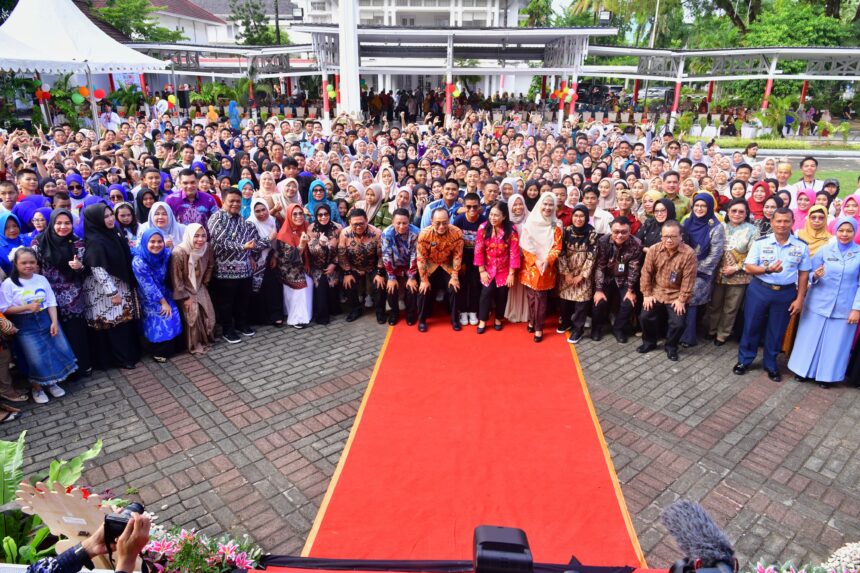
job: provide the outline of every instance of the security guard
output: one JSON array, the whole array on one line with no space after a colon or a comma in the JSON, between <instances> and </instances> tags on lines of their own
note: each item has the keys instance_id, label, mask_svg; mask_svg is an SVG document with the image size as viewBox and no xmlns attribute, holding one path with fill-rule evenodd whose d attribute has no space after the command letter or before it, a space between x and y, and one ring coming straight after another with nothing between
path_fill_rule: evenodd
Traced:
<instances>
[{"instance_id":1,"label":"security guard","mask_svg":"<svg viewBox=\"0 0 860 573\"><path fill-rule=\"evenodd\" d=\"M807 290L811 262L807 243L791 234L794 219L793 212L786 208L778 208L772 218L773 233L754 242L745 260L744 269L753 278L746 292L743 333L739 344L738 361L733 370L736 375L744 375L756 356L762 332L765 336L763 358L763 364L771 381L780 382L781 377L777 364L777 358L790 316L800 313Z\"/></svg>"}]
</instances>

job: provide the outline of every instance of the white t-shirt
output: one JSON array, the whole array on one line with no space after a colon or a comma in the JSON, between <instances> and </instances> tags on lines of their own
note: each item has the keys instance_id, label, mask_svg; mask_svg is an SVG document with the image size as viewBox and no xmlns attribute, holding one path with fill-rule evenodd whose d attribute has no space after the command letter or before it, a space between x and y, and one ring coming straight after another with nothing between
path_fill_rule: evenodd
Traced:
<instances>
[{"instance_id":1,"label":"white t-shirt","mask_svg":"<svg viewBox=\"0 0 860 573\"><path fill-rule=\"evenodd\" d=\"M57 306L56 299L52 289L46 278L38 274L34 274L29 280L19 277L20 287L12 282L11 278L6 278L0 286L0 312L4 312L10 307L26 305L36 301L40 301L42 310Z\"/></svg>"}]
</instances>

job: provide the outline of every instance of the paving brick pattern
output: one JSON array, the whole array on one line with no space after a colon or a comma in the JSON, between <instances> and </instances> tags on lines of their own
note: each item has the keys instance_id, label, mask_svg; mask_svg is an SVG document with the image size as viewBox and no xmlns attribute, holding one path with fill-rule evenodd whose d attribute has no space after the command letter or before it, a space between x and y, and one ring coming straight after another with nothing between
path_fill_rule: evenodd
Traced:
<instances>
[{"instance_id":1,"label":"paving brick pattern","mask_svg":"<svg viewBox=\"0 0 860 573\"><path fill-rule=\"evenodd\" d=\"M85 481L99 491L108 488L122 496L128 487L138 488L137 496L165 522L211 533L249 534L268 551L293 555L301 549L341 452L386 332L370 316L350 324L341 320L304 330L263 328L254 339L232 347L221 343L199 360L184 354L163 365L147 360L134 371L113 371L67 386L68 396L42 407L29 406L20 420L0 426L3 439L13 439L22 428L28 430L26 473L44 471L52 458L77 454L101 437L106 449L85 474ZM642 546L652 567L666 566L679 556L659 522L659 509L681 496L701 501L736 541L741 557L818 562L847 541L860 540L860 427L855 423L860 391L839 388L829 391L789 381L777 386L758 370L740 378L730 374L737 348L703 345L682 353L681 363L669 363L661 352L642 356L610 340L581 343L579 354ZM564 343L552 335L545 344Z\"/></svg>"}]
</instances>

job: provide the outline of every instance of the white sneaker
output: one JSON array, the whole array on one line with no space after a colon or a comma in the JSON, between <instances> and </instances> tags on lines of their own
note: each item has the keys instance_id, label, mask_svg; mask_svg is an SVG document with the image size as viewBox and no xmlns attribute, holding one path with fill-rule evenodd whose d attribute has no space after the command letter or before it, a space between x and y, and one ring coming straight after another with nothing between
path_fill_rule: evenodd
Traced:
<instances>
[{"instance_id":1,"label":"white sneaker","mask_svg":"<svg viewBox=\"0 0 860 573\"><path fill-rule=\"evenodd\" d=\"M44 404L49 402L49 399L45 392L41 389L37 390L31 390L33 401L38 404Z\"/></svg>"},{"instance_id":2,"label":"white sneaker","mask_svg":"<svg viewBox=\"0 0 860 573\"><path fill-rule=\"evenodd\" d=\"M56 384L52 384L45 387L47 391L52 397L57 398L64 396L67 393L63 389Z\"/></svg>"},{"instance_id":3,"label":"white sneaker","mask_svg":"<svg viewBox=\"0 0 860 573\"><path fill-rule=\"evenodd\" d=\"M473 326L477 325L479 321L476 313L468 313L469 319L469 324Z\"/></svg>"},{"instance_id":4,"label":"white sneaker","mask_svg":"<svg viewBox=\"0 0 860 573\"><path fill-rule=\"evenodd\" d=\"M464 326L468 325L469 323L469 317L467 313L460 313L459 320L460 324Z\"/></svg>"}]
</instances>

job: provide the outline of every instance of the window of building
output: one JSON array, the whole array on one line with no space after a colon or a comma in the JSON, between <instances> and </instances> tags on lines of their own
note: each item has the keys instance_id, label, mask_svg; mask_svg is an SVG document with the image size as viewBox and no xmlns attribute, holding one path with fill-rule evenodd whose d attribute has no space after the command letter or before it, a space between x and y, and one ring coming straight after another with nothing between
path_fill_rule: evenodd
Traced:
<instances>
[{"instance_id":1,"label":"window of building","mask_svg":"<svg viewBox=\"0 0 860 573\"><path fill-rule=\"evenodd\" d=\"M409 18L403 17L405 18L401 18L401 25L404 26L409 26L414 27L415 25L415 18Z\"/></svg>"}]
</instances>

